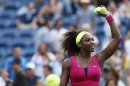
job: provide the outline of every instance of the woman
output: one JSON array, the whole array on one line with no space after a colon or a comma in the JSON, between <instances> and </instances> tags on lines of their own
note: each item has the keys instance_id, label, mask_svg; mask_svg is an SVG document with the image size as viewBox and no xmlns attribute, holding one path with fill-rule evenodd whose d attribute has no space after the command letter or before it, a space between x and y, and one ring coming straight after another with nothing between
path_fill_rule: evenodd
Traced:
<instances>
[{"instance_id":1,"label":"woman","mask_svg":"<svg viewBox=\"0 0 130 86\"><path fill-rule=\"evenodd\" d=\"M103 12L98 11L97 13L102 16L105 17L111 28L112 39L111 40L107 47L96 54L92 56L92 54L90 53L94 52L94 47L95 45L93 37L89 32L79 31L72 31L68 32L65 34L65 38L62 44L65 49L65 52L68 52L68 54L70 58L67 58L63 63L62 68L62 72L61 77L60 86L67 86L70 77L71 82L71 86L99 86L99 81L101 73L101 70L105 61L110 57L112 56L112 55L116 50L119 44L121 37L120 33L117 26L116 25L113 18L110 13L110 12L107 11Z\"/></svg>"},{"instance_id":2,"label":"woman","mask_svg":"<svg viewBox=\"0 0 130 86\"><path fill-rule=\"evenodd\" d=\"M105 86L117 86L117 81L113 79L107 81Z\"/></svg>"},{"instance_id":3,"label":"woman","mask_svg":"<svg viewBox=\"0 0 130 86\"><path fill-rule=\"evenodd\" d=\"M0 82L0 86L13 86L13 81L10 79L9 79L8 75L9 77L8 71L4 69L1 71Z\"/></svg>"},{"instance_id":4,"label":"woman","mask_svg":"<svg viewBox=\"0 0 130 86\"><path fill-rule=\"evenodd\" d=\"M50 63L51 61L55 60L56 56L55 58L55 55L50 52L48 52L48 50L47 45L43 42L42 41L39 45L38 49L38 53L37 51L33 56L31 60L31 62L33 62L36 66L35 72L37 76L42 78L43 82L44 81L44 77L43 66Z\"/></svg>"},{"instance_id":5,"label":"woman","mask_svg":"<svg viewBox=\"0 0 130 86\"><path fill-rule=\"evenodd\" d=\"M110 80L109 78L106 82L106 85L104 86L118 86L119 79L119 75L117 71L115 70L113 65L109 64L109 65L111 68L111 73ZM120 86L122 86L121 84Z\"/></svg>"}]
</instances>

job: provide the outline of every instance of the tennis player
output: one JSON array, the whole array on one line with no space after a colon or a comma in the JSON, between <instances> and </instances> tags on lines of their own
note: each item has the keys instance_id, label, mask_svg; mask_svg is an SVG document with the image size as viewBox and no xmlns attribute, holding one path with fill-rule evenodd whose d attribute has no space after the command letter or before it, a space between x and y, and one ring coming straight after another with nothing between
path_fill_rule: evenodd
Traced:
<instances>
[{"instance_id":1,"label":"tennis player","mask_svg":"<svg viewBox=\"0 0 130 86\"><path fill-rule=\"evenodd\" d=\"M67 59L63 62L62 68L62 72L60 82L60 86L67 86L69 79L70 79L71 86L99 86L99 81L102 69L103 69L104 62L113 55L113 54L116 50L120 42L121 38L121 36L118 28L114 21L114 20L110 12L107 11L106 8L102 7L97 7L99 8L96 8L94 13L95 13L101 16L106 18L107 21L110 26L112 37L111 41L110 42L107 47L94 55L92 55L92 52L94 52L94 49L95 45L93 36L89 32L81 31L71 31L66 33L65 36L63 43L62 42L63 47L68 54L69 55Z\"/></svg>"}]
</instances>

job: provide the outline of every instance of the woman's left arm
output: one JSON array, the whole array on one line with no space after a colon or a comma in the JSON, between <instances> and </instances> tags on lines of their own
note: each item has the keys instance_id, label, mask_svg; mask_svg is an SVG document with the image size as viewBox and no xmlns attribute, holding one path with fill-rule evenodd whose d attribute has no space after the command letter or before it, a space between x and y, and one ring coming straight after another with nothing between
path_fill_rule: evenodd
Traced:
<instances>
[{"instance_id":1,"label":"woman's left arm","mask_svg":"<svg viewBox=\"0 0 130 86\"><path fill-rule=\"evenodd\" d=\"M121 39L121 35L119 31L119 29L115 23L114 20L110 22L109 23L110 27L112 36L112 38L110 42L106 48L102 50L98 53L97 52L97 56L99 60L99 61L104 63L107 59L111 57L118 47L119 44Z\"/></svg>"}]
</instances>

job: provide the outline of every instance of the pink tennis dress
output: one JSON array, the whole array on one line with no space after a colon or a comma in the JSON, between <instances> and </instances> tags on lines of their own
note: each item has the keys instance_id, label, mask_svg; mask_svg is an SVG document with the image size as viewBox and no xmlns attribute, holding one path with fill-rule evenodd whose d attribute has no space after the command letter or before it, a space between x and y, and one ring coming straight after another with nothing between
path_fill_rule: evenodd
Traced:
<instances>
[{"instance_id":1,"label":"pink tennis dress","mask_svg":"<svg viewBox=\"0 0 130 86\"><path fill-rule=\"evenodd\" d=\"M97 56L93 56L92 58L92 62L91 65L85 68L81 67L77 64L76 56L72 56L71 59L71 68L70 72L71 86L99 86L99 82L101 73L101 69L97 58L95 57Z\"/></svg>"}]
</instances>

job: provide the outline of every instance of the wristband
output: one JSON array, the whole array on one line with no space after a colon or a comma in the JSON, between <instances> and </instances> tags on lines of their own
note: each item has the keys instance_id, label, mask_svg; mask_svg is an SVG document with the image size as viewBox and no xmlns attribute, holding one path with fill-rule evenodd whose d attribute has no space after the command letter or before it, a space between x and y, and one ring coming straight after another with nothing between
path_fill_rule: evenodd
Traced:
<instances>
[{"instance_id":1,"label":"wristband","mask_svg":"<svg viewBox=\"0 0 130 86\"><path fill-rule=\"evenodd\" d=\"M113 19L112 15L108 15L107 17L106 15L106 19L109 24L111 22L115 20Z\"/></svg>"}]
</instances>

